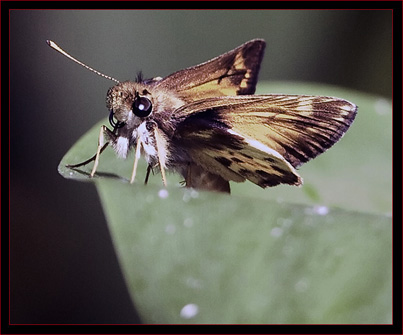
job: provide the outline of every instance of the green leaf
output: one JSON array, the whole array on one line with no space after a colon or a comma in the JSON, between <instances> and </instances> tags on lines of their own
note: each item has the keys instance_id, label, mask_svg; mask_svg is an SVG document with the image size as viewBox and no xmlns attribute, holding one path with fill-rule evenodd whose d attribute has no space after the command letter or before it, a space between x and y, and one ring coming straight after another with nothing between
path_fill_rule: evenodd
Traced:
<instances>
[{"instance_id":1,"label":"green leaf","mask_svg":"<svg viewBox=\"0 0 403 335\"><path fill-rule=\"evenodd\" d=\"M102 180L97 184L115 245L132 298L146 323L386 323L391 322L391 221L389 217L363 214L320 206L312 207L174 188L163 189L155 185L148 186L123 184L118 187L115 180ZM181 311L188 305L197 306L197 313L189 319Z\"/></svg>"},{"instance_id":2,"label":"green leaf","mask_svg":"<svg viewBox=\"0 0 403 335\"><path fill-rule=\"evenodd\" d=\"M63 159L59 166L60 173L67 178L95 182L109 226L116 251L133 301L145 323L392 323L392 234L391 213L391 119L390 102L380 98L330 87L278 83L262 86L258 93L296 93L339 96L360 105L356 121L343 139L327 152L301 168L300 172L306 183L302 188L282 186L263 190L250 183L232 184L233 195L228 195L184 189L179 186L181 178L172 174L168 174L168 188L164 189L159 175L150 178L149 185L143 186L146 165L143 161L139 166L136 182L132 185L128 183L132 169L133 155L125 161L117 159L110 147L100 156L99 175L91 179L87 178L93 163L78 170L67 169L64 165L84 161L95 153L100 126L107 123L104 119L79 140Z\"/></svg>"}]
</instances>

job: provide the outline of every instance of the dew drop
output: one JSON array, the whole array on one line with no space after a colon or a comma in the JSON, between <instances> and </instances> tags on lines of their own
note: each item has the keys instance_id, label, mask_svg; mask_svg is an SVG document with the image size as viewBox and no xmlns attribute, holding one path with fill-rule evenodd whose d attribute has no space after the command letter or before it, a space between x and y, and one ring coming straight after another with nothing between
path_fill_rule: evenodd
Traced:
<instances>
[{"instance_id":1,"label":"dew drop","mask_svg":"<svg viewBox=\"0 0 403 335\"><path fill-rule=\"evenodd\" d=\"M184 194L183 197L183 201L187 203L188 202L192 199L195 199L199 197L199 192L193 189L187 189Z\"/></svg>"},{"instance_id":2,"label":"dew drop","mask_svg":"<svg viewBox=\"0 0 403 335\"><path fill-rule=\"evenodd\" d=\"M188 192L185 192L183 196L183 201L187 203L191 200L191 196L190 195Z\"/></svg>"},{"instance_id":3,"label":"dew drop","mask_svg":"<svg viewBox=\"0 0 403 335\"><path fill-rule=\"evenodd\" d=\"M323 216L328 214L329 212L329 208L326 206L315 205L314 207L310 208L306 208L305 210L305 214L310 215L319 215Z\"/></svg>"},{"instance_id":4,"label":"dew drop","mask_svg":"<svg viewBox=\"0 0 403 335\"><path fill-rule=\"evenodd\" d=\"M195 317L198 313L199 312L199 308L196 304L190 303L192 304L188 304L183 307L180 312L180 316L183 318L188 319Z\"/></svg>"},{"instance_id":5,"label":"dew drop","mask_svg":"<svg viewBox=\"0 0 403 335\"><path fill-rule=\"evenodd\" d=\"M189 228L193 226L193 219L191 218L185 218L184 222L183 223L184 226Z\"/></svg>"},{"instance_id":6,"label":"dew drop","mask_svg":"<svg viewBox=\"0 0 403 335\"><path fill-rule=\"evenodd\" d=\"M313 209L316 214L321 215L327 215L329 212L329 208L325 206L315 206L314 209Z\"/></svg>"},{"instance_id":7,"label":"dew drop","mask_svg":"<svg viewBox=\"0 0 403 335\"><path fill-rule=\"evenodd\" d=\"M167 190L166 189L162 189L158 192L158 196L163 199L166 199L167 198L169 194Z\"/></svg>"},{"instance_id":8,"label":"dew drop","mask_svg":"<svg viewBox=\"0 0 403 335\"><path fill-rule=\"evenodd\" d=\"M297 282L294 287L297 292L305 292L308 288L309 284L308 286L308 281L304 278L303 278Z\"/></svg>"},{"instance_id":9,"label":"dew drop","mask_svg":"<svg viewBox=\"0 0 403 335\"><path fill-rule=\"evenodd\" d=\"M199 192L193 189L192 189L190 193L190 196L195 199L199 197Z\"/></svg>"},{"instance_id":10,"label":"dew drop","mask_svg":"<svg viewBox=\"0 0 403 335\"><path fill-rule=\"evenodd\" d=\"M277 238L281 236L282 236L283 232L283 229L279 228L280 227L276 227L272 229L270 233L271 235L272 236Z\"/></svg>"},{"instance_id":11,"label":"dew drop","mask_svg":"<svg viewBox=\"0 0 403 335\"><path fill-rule=\"evenodd\" d=\"M165 231L166 233L171 235L175 233L176 229L175 225L171 224L169 224L165 227Z\"/></svg>"},{"instance_id":12,"label":"dew drop","mask_svg":"<svg viewBox=\"0 0 403 335\"><path fill-rule=\"evenodd\" d=\"M379 98L375 103L375 111L380 115L384 115L389 114L391 110L391 106L388 100L383 98Z\"/></svg>"}]
</instances>

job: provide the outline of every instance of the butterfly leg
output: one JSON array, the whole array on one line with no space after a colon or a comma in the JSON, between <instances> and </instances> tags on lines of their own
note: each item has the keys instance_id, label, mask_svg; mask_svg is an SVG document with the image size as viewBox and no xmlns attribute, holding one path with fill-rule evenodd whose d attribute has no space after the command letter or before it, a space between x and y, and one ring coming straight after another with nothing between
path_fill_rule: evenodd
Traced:
<instances>
[{"instance_id":1,"label":"butterfly leg","mask_svg":"<svg viewBox=\"0 0 403 335\"><path fill-rule=\"evenodd\" d=\"M76 164L70 164L66 165L66 167L71 168L77 168L86 165L91 162L95 160L96 158L96 153L95 155L83 162ZM108 141L107 144L106 142L102 148L101 147L100 154L105 150L109 143Z\"/></svg>"},{"instance_id":2,"label":"butterfly leg","mask_svg":"<svg viewBox=\"0 0 403 335\"><path fill-rule=\"evenodd\" d=\"M95 155L83 162L76 164L70 165L70 164L65 166L71 168L77 168L86 165L91 162L95 160L94 166L91 172L90 177L93 177L96 171L99 161L99 157L101 153L105 150L109 143L109 141L108 140L105 144L104 135L105 134L110 137L108 138L113 138L115 137L114 133L110 131L107 127L103 126L102 126L100 130L100 134L99 134L97 151Z\"/></svg>"},{"instance_id":3,"label":"butterfly leg","mask_svg":"<svg viewBox=\"0 0 403 335\"><path fill-rule=\"evenodd\" d=\"M150 165L148 165L145 179L144 184L147 185L149 177L151 171L153 171L152 168L152 166ZM154 175L154 172L153 173Z\"/></svg>"},{"instance_id":4,"label":"butterfly leg","mask_svg":"<svg viewBox=\"0 0 403 335\"><path fill-rule=\"evenodd\" d=\"M139 158L140 160L141 153L141 149L142 143L139 137L138 136L137 142L135 154L135 158L133 168L132 175L130 181L130 183L133 183L135 179L138 162Z\"/></svg>"},{"instance_id":5,"label":"butterfly leg","mask_svg":"<svg viewBox=\"0 0 403 335\"><path fill-rule=\"evenodd\" d=\"M105 149L109 142L108 140L105 144L105 135L106 135L111 138L115 137L115 134L109 130L105 125L101 126L99 135L98 140L98 144L97 151L94 157L94 165L90 174L90 178L94 176L97 169L99 163L99 159L100 155L104 149Z\"/></svg>"},{"instance_id":6,"label":"butterfly leg","mask_svg":"<svg viewBox=\"0 0 403 335\"><path fill-rule=\"evenodd\" d=\"M162 180L164 187L168 186L167 185L165 170L163 166L162 167L161 163L159 159L159 164L161 172Z\"/></svg>"},{"instance_id":7,"label":"butterfly leg","mask_svg":"<svg viewBox=\"0 0 403 335\"><path fill-rule=\"evenodd\" d=\"M162 179L163 184L166 188L167 184L165 171L166 163L166 150L167 152L166 145L166 140L160 131L159 131L157 126L155 122L154 121L152 125L151 125L154 131L153 136L155 140L155 146L158 159L158 164L160 168Z\"/></svg>"}]
</instances>

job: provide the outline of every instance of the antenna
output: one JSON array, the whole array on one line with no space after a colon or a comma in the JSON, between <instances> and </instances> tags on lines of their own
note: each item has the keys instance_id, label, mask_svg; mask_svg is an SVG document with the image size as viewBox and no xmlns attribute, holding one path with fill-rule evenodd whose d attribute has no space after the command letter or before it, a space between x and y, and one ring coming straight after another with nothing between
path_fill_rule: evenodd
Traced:
<instances>
[{"instance_id":1,"label":"antenna","mask_svg":"<svg viewBox=\"0 0 403 335\"><path fill-rule=\"evenodd\" d=\"M62 49L54 42L50 40L46 40L47 44L52 48L68 58L94 73L95 73L100 76L113 81L119 84L120 82L116 79L110 76L108 76L94 69L79 61L70 55Z\"/></svg>"}]
</instances>

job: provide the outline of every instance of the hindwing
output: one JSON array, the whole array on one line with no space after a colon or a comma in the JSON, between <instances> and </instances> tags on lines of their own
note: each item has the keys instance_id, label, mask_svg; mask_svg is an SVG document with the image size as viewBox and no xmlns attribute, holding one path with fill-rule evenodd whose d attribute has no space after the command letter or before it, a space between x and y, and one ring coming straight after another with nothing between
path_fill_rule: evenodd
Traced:
<instances>
[{"instance_id":1,"label":"hindwing","mask_svg":"<svg viewBox=\"0 0 403 335\"><path fill-rule=\"evenodd\" d=\"M247 179L262 187L273 186L282 183L297 185L301 184L302 180L295 171L297 167L327 150L342 137L352 123L356 114L357 106L345 100L331 97L293 95L254 95L252 96L220 97L205 99L183 106L174 112L173 119L177 126L173 139L187 150L192 159L212 173L217 173L227 180L241 181Z\"/></svg>"}]
</instances>

